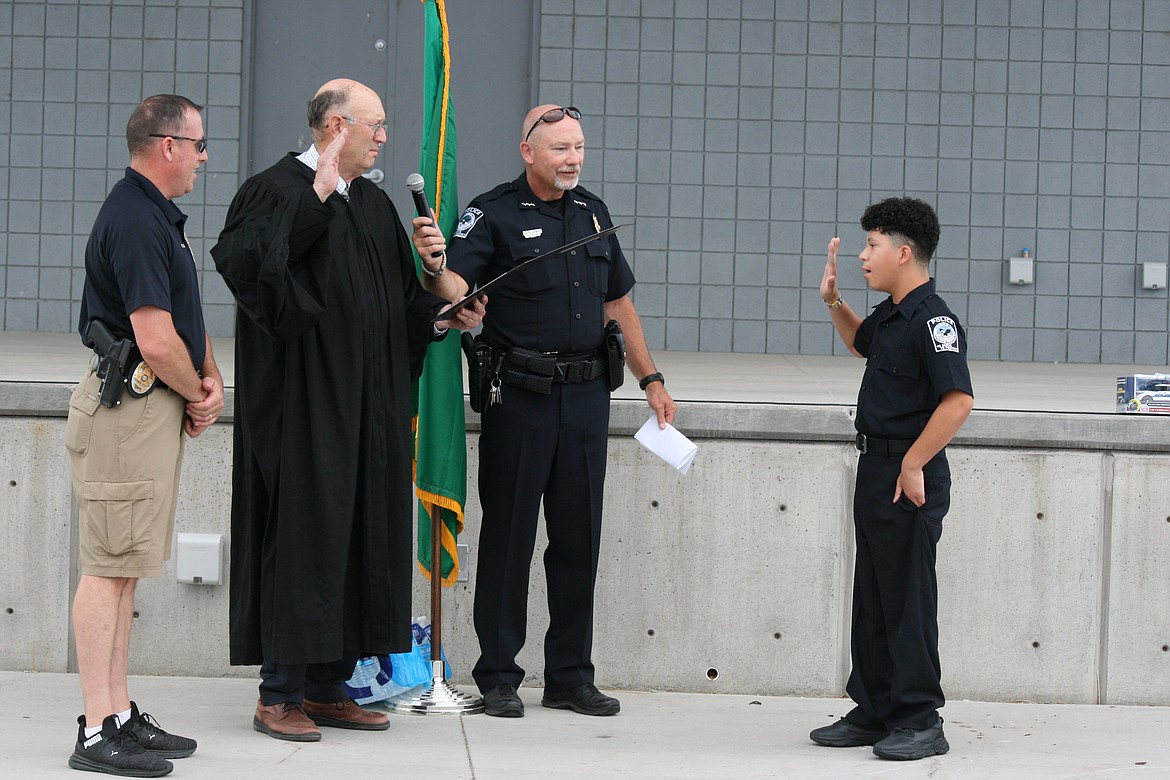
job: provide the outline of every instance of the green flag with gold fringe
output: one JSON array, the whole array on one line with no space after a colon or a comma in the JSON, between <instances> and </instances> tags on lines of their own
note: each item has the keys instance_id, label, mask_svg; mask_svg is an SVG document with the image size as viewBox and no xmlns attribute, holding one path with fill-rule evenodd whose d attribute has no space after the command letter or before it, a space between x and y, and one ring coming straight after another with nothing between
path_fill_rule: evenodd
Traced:
<instances>
[{"instance_id":1,"label":"green flag with gold fringe","mask_svg":"<svg viewBox=\"0 0 1170 780\"><path fill-rule=\"evenodd\" d=\"M425 575L430 576L432 541L430 511L436 505L441 511L441 568L443 586L451 586L459 574L456 539L463 526L467 473L462 367L459 333L452 331L444 340L429 346L422 375L415 386L415 447L414 478L419 505L418 540L418 562ZM423 0L425 17L423 129L419 169L440 230L449 238L453 233L459 216L455 166L456 154L455 119L450 94L449 38L444 0ZM416 253L415 261L421 272L421 262Z\"/></svg>"}]
</instances>

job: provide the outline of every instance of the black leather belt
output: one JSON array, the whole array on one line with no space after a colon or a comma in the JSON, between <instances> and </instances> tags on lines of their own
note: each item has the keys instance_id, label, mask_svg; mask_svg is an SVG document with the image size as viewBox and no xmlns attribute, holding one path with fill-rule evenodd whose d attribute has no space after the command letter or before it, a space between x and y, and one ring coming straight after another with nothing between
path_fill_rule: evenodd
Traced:
<instances>
[{"instance_id":1,"label":"black leather belt","mask_svg":"<svg viewBox=\"0 0 1170 780\"><path fill-rule=\"evenodd\" d=\"M855 440L856 449L862 454L887 455L898 455L905 454L912 447L916 440L912 439L882 439L868 436L857 432Z\"/></svg>"},{"instance_id":2,"label":"black leather belt","mask_svg":"<svg viewBox=\"0 0 1170 780\"><path fill-rule=\"evenodd\" d=\"M141 397L156 389L170 389L168 385L155 375L150 385L144 392L137 393L131 392L132 397ZM99 373L101 359L99 353L95 350L91 358L90 366L92 371L102 379L106 378ZM135 366L139 363L145 363L140 359L136 359L131 362ZM132 354L137 356L139 353L135 347ZM121 380L127 383L128 377L122 377Z\"/></svg>"}]
</instances>

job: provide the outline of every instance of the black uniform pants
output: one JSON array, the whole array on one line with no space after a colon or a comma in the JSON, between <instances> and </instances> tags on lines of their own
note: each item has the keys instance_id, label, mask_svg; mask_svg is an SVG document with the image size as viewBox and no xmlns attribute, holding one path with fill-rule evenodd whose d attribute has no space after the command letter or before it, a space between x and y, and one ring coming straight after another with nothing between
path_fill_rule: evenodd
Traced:
<instances>
[{"instance_id":1,"label":"black uniform pants","mask_svg":"<svg viewBox=\"0 0 1170 780\"><path fill-rule=\"evenodd\" d=\"M261 683L259 687L261 704L268 706L284 702L301 702L306 699L319 703L334 703L349 698L343 683L351 678L358 659L354 657L328 663L300 664L283 664L264 661L260 669Z\"/></svg>"},{"instance_id":2,"label":"black uniform pants","mask_svg":"<svg viewBox=\"0 0 1170 780\"><path fill-rule=\"evenodd\" d=\"M544 556L550 623L545 639L545 688L559 692L593 681L594 669L591 659L594 595L600 541L610 397L604 377L577 384L554 384L548 396L505 385L501 402L483 410L480 446L479 492L483 511L477 567L474 622L482 653L472 673L482 692L501 684L520 685L525 674L515 659L525 642L530 570L537 530L538 511L543 497L548 546Z\"/></svg>"},{"instance_id":3,"label":"black uniform pants","mask_svg":"<svg viewBox=\"0 0 1170 780\"><path fill-rule=\"evenodd\" d=\"M941 535L943 519L949 507L950 476L943 458L928 464L925 480L926 502L920 509L903 495L896 504L892 502L901 465L902 456L862 455L859 460L854 505L856 547L851 644L852 670L846 690L857 705L846 717L850 722L867 729L928 728L937 722L937 711L945 702L941 686L941 670L938 652L936 546Z\"/></svg>"}]
</instances>

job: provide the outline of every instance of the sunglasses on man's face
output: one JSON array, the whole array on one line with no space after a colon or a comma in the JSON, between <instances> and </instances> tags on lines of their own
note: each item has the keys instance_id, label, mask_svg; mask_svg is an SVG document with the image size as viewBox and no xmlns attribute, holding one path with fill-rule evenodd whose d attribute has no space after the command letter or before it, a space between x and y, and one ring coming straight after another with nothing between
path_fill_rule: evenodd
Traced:
<instances>
[{"instance_id":1,"label":"sunglasses on man's face","mask_svg":"<svg viewBox=\"0 0 1170 780\"><path fill-rule=\"evenodd\" d=\"M573 119L578 120L581 118L581 111L575 107L570 106L551 109L540 116L528 131L524 139L526 143L534 130L542 123L555 123L561 121L566 115Z\"/></svg>"},{"instance_id":2,"label":"sunglasses on man's face","mask_svg":"<svg viewBox=\"0 0 1170 780\"><path fill-rule=\"evenodd\" d=\"M207 138L198 139L166 134L149 134L148 137L157 138L172 138L172 139L189 141L194 142L197 154L203 153L207 148Z\"/></svg>"}]
</instances>

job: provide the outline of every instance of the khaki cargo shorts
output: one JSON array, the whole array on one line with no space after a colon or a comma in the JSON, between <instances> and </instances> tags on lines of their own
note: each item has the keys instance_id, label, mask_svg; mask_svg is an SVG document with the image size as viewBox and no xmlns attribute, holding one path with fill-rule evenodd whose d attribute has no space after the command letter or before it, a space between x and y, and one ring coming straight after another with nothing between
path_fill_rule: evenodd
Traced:
<instances>
[{"instance_id":1,"label":"khaki cargo shorts","mask_svg":"<svg viewBox=\"0 0 1170 780\"><path fill-rule=\"evenodd\" d=\"M123 393L121 405L110 408L101 405L98 397L101 381L90 368L70 398L65 440L70 459L74 494L79 506L79 537L82 574L109 577L154 577L162 575L163 562L170 558L179 479L184 443L182 424L187 401L169 388L160 388L139 399Z\"/></svg>"}]
</instances>

